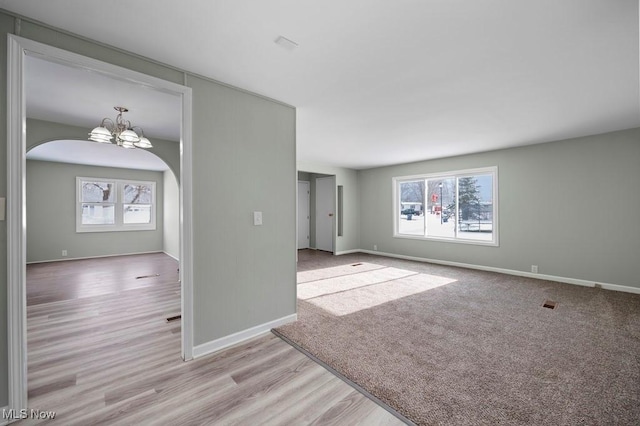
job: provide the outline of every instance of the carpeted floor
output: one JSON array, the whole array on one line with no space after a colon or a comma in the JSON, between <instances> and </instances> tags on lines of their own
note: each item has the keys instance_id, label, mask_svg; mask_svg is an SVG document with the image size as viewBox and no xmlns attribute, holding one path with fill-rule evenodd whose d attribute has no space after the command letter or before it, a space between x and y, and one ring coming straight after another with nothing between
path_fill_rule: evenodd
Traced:
<instances>
[{"instance_id":1,"label":"carpeted floor","mask_svg":"<svg viewBox=\"0 0 640 426\"><path fill-rule=\"evenodd\" d=\"M640 295L631 294L505 275L366 255L327 256L313 254L299 257L298 322L276 329L283 335L417 424L426 425L542 424L640 425ZM558 302L554 310L542 306L546 299Z\"/></svg>"}]
</instances>

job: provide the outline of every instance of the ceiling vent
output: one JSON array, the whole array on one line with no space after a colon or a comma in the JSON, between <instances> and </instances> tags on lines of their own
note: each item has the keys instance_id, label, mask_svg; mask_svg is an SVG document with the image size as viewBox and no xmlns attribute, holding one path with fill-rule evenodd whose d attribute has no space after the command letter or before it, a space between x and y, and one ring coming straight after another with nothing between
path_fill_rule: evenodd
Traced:
<instances>
[{"instance_id":1,"label":"ceiling vent","mask_svg":"<svg viewBox=\"0 0 640 426\"><path fill-rule=\"evenodd\" d=\"M276 44L289 51L293 51L294 50L298 47L298 43L295 42L282 36L279 36L275 41Z\"/></svg>"}]
</instances>

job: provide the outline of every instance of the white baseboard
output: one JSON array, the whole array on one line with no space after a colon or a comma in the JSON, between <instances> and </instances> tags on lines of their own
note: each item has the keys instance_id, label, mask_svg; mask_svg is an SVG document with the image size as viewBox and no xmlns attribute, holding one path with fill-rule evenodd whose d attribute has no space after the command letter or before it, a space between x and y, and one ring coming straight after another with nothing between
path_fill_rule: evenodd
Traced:
<instances>
[{"instance_id":1,"label":"white baseboard","mask_svg":"<svg viewBox=\"0 0 640 426\"><path fill-rule=\"evenodd\" d=\"M364 250L359 250L360 252L375 255L402 259L457 267L501 273L511 275L558 282L590 287L600 287L607 290L620 291L629 293L640 294L640 288L607 283L603 283L580 279L541 274L515 270L456 262L425 258L388 253L378 251Z\"/></svg>"},{"instance_id":2,"label":"white baseboard","mask_svg":"<svg viewBox=\"0 0 640 426\"><path fill-rule=\"evenodd\" d=\"M162 251L162 253L163 253L170 257L179 262L181 260L178 257L171 254L165 251Z\"/></svg>"},{"instance_id":3,"label":"white baseboard","mask_svg":"<svg viewBox=\"0 0 640 426\"><path fill-rule=\"evenodd\" d=\"M193 359L198 358L221 350L240 343L268 332L273 328L292 322L297 321L297 314L293 314L244 330L200 345L193 347Z\"/></svg>"},{"instance_id":4,"label":"white baseboard","mask_svg":"<svg viewBox=\"0 0 640 426\"><path fill-rule=\"evenodd\" d=\"M629 293L640 294L640 288L618 285L614 284L600 283L595 283L599 286L604 289L615 291L627 292Z\"/></svg>"},{"instance_id":5,"label":"white baseboard","mask_svg":"<svg viewBox=\"0 0 640 426\"><path fill-rule=\"evenodd\" d=\"M341 255L350 254L359 253L363 252L363 250L357 249L350 249L352 250L347 250L336 252L335 251L334 255Z\"/></svg>"},{"instance_id":6,"label":"white baseboard","mask_svg":"<svg viewBox=\"0 0 640 426\"><path fill-rule=\"evenodd\" d=\"M66 257L58 259L45 260L37 261L27 261L26 264L30 264L47 263L65 261L78 260L89 259L106 258L110 257L127 256L147 254L160 253L164 253L163 251L159 250L157 251L137 252L131 253L115 254L103 255L80 257Z\"/></svg>"}]
</instances>

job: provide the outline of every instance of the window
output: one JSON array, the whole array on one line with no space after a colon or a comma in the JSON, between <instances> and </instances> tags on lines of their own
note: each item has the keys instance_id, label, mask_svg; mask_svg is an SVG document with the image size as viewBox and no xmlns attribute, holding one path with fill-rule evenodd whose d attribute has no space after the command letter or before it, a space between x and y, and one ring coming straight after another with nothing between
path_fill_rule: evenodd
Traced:
<instances>
[{"instance_id":1,"label":"window","mask_svg":"<svg viewBox=\"0 0 640 426\"><path fill-rule=\"evenodd\" d=\"M114 179L76 177L77 190L76 232L101 232L139 230L155 230L155 182L129 181Z\"/></svg>"},{"instance_id":2,"label":"window","mask_svg":"<svg viewBox=\"0 0 640 426\"><path fill-rule=\"evenodd\" d=\"M125 183L123 186L123 224L147 224L151 223L153 186L148 183Z\"/></svg>"},{"instance_id":3,"label":"window","mask_svg":"<svg viewBox=\"0 0 640 426\"><path fill-rule=\"evenodd\" d=\"M110 225L115 224L115 182L88 181L83 181L81 187L81 225Z\"/></svg>"},{"instance_id":4,"label":"window","mask_svg":"<svg viewBox=\"0 0 640 426\"><path fill-rule=\"evenodd\" d=\"M433 239L474 244L498 245L497 206L497 167L486 168L453 172L394 178L394 237Z\"/></svg>"}]
</instances>

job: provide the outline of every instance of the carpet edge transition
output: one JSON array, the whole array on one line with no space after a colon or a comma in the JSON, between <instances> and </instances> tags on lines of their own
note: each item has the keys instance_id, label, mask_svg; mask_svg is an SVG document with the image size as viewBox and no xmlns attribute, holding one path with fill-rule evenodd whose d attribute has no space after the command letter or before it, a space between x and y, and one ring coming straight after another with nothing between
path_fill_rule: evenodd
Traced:
<instances>
[{"instance_id":1,"label":"carpet edge transition","mask_svg":"<svg viewBox=\"0 0 640 426\"><path fill-rule=\"evenodd\" d=\"M276 329L271 329L271 332L285 342L303 354L338 378L353 388L401 421L410 426L417 426L416 424L395 410L387 404L336 370L285 336Z\"/></svg>"}]
</instances>

